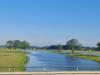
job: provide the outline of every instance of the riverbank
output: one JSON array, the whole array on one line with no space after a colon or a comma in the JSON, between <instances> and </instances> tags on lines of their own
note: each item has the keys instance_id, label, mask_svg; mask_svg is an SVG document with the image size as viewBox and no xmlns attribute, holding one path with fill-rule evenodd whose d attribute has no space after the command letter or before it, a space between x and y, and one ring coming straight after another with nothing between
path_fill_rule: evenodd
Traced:
<instances>
[{"instance_id":1,"label":"riverbank","mask_svg":"<svg viewBox=\"0 0 100 75\"><path fill-rule=\"evenodd\" d=\"M12 50L4 48L0 49L0 72L6 72L10 71L13 72L20 71L24 71L24 66L27 60L27 58L26 53L25 53L20 50L16 50L12 49ZM10 68L9 69L9 67L10 67Z\"/></svg>"},{"instance_id":2,"label":"riverbank","mask_svg":"<svg viewBox=\"0 0 100 75\"><path fill-rule=\"evenodd\" d=\"M87 55L77 54L67 54L71 56L80 58L90 60L98 62L100 62L100 56Z\"/></svg>"},{"instance_id":3,"label":"riverbank","mask_svg":"<svg viewBox=\"0 0 100 75\"><path fill-rule=\"evenodd\" d=\"M71 50L51 50L48 52L53 52L59 54L64 54L66 57L66 55L69 56L67 55L80 58L89 60L93 61L100 62L100 55L99 57L100 52L96 51L74 51L74 53L71 53Z\"/></svg>"}]
</instances>

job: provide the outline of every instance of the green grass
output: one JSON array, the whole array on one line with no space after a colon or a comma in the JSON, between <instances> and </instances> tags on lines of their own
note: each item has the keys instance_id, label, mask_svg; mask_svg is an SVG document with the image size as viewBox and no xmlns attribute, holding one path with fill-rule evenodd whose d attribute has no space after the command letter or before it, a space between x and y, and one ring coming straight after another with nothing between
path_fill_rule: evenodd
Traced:
<instances>
[{"instance_id":1,"label":"green grass","mask_svg":"<svg viewBox=\"0 0 100 75\"><path fill-rule=\"evenodd\" d=\"M67 55L71 56L84 59L90 60L98 62L100 62L100 56L95 56L97 55L93 56L95 55L89 55L81 54L82 52L91 53L91 52L96 54L100 54L100 51L81 51L75 50L75 53L72 53L71 50L50 50L49 52L60 54L62 54L66 56L69 56Z\"/></svg>"},{"instance_id":2,"label":"green grass","mask_svg":"<svg viewBox=\"0 0 100 75\"><path fill-rule=\"evenodd\" d=\"M68 53L70 51L68 50L45 50L52 53L63 54Z\"/></svg>"},{"instance_id":3,"label":"green grass","mask_svg":"<svg viewBox=\"0 0 100 75\"><path fill-rule=\"evenodd\" d=\"M6 72L4 71L8 72L9 71L9 67L13 67L14 68L10 68L10 71L14 72L17 71L24 71L24 67L25 63L27 60L26 54L23 52L19 50L14 50L4 49L0 49L0 73L2 71Z\"/></svg>"},{"instance_id":4,"label":"green grass","mask_svg":"<svg viewBox=\"0 0 100 75\"><path fill-rule=\"evenodd\" d=\"M87 55L77 54L68 54L71 56L81 58L94 61L99 62L100 62L100 56Z\"/></svg>"}]
</instances>

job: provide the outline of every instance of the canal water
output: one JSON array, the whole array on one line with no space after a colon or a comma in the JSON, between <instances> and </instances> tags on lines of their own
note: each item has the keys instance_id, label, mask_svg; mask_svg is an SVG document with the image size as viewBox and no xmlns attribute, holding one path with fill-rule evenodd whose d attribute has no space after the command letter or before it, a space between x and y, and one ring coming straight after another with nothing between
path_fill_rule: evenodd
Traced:
<instances>
[{"instance_id":1,"label":"canal water","mask_svg":"<svg viewBox=\"0 0 100 75\"><path fill-rule=\"evenodd\" d=\"M34 51L30 50L28 50L26 51L30 53L28 54L27 55L29 59L26 65L25 66L26 71L29 72L41 72L45 71L49 72L54 71L100 71L100 63L93 61L82 59L74 57L69 56L65 56L61 54L51 53L47 51L39 50Z\"/></svg>"}]
</instances>

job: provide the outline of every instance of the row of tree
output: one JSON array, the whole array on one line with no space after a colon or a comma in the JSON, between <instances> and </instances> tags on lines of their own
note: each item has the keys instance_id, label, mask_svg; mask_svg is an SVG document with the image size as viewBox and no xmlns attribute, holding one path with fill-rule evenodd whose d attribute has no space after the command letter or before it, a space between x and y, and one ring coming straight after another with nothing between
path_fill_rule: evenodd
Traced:
<instances>
[{"instance_id":1,"label":"row of tree","mask_svg":"<svg viewBox=\"0 0 100 75\"><path fill-rule=\"evenodd\" d=\"M47 49L60 49L58 50L66 49L70 49L71 50L76 49L80 49L82 47L82 43L81 45L77 39L73 39L69 40L66 44L67 45L60 45L62 44L56 45L52 45L47 47Z\"/></svg>"},{"instance_id":2,"label":"row of tree","mask_svg":"<svg viewBox=\"0 0 100 75\"><path fill-rule=\"evenodd\" d=\"M67 45L60 45L62 44L56 45L52 45L44 48L51 49L57 49L62 50L63 49L75 51L73 50L100 50L100 42L97 43L97 47L86 47L81 44L77 39L73 39L69 40L66 44Z\"/></svg>"},{"instance_id":3,"label":"row of tree","mask_svg":"<svg viewBox=\"0 0 100 75\"><path fill-rule=\"evenodd\" d=\"M27 41L23 41L15 40L14 41L10 40L11 41L7 41L5 45L7 48L12 49L12 48L15 49L20 48L21 49L25 49L30 47L30 45Z\"/></svg>"},{"instance_id":4,"label":"row of tree","mask_svg":"<svg viewBox=\"0 0 100 75\"><path fill-rule=\"evenodd\" d=\"M63 49L75 51L73 50L100 50L100 42L97 43L97 48L95 47L85 47L80 43L79 42L77 39L72 39L70 40L65 44L67 45L60 45L62 44L56 45L54 45L42 47L38 47L30 46L30 44L26 41L22 41L16 40L12 41L12 40L6 42L5 46L8 48L13 49L11 48L16 49L18 48L23 49L30 48L34 48L39 49L37 48L41 49L39 48L45 49L43 48L48 49L55 49L62 50Z\"/></svg>"}]
</instances>

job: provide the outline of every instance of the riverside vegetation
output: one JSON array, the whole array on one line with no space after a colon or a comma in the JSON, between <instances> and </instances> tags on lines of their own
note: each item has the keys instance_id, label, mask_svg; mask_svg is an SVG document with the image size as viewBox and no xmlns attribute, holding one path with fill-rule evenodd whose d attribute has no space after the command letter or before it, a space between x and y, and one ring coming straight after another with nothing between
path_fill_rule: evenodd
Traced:
<instances>
[{"instance_id":1,"label":"riverside vegetation","mask_svg":"<svg viewBox=\"0 0 100 75\"><path fill-rule=\"evenodd\" d=\"M5 48L0 48L0 72L9 72L7 71L14 72L19 71L23 71L26 69L24 67L27 61L27 57L26 54L22 49L30 48L29 47L29 43L25 42L27 41L22 41L22 42L18 40L13 40L15 41L10 40L8 41L7 41L4 47Z\"/></svg>"},{"instance_id":2,"label":"riverside vegetation","mask_svg":"<svg viewBox=\"0 0 100 75\"><path fill-rule=\"evenodd\" d=\"M93 61L100 62L100 52L98 51L82 51L74 50L74 53L72 53L72 50L49 50L49 52L60 54L62 54L66 56L70 56L80 58L89 60Z\"/></svg>"},{"instance_id":3,"label":"riverside vegetation","mask_svg":"<svg viewBox=\"0 0 100 75\"><path fill-rule=\"evenodd\" d=\"M75 57L86 59L94 61L100 62L100 42L97 43L97 48L95 47L85 47L81 44L79 42L77 39L73 39L69 40L65 46L60 46L62 45L56 47L60 50L52 50L49 52L53 52L61 54L68 55ZM55 46L54 46L49 47L55 49ZM66 50L62 50L65 48L66 48Z\"/></svg>"},{"instance_id":4,"label":"riverside vegetation","mask_svg":"<svg viewBox=\"0 0 100 75\"><path fill-rule=\"evenodd\" d=\"M99 62L100 62L100 55L99 56L95 54L95 55L86 54L78 53L77 52L73 54L71 53L67 54L74 57L76 57L81 58L94 61ZM93 52L95 51L92 52L96 53L98 51ZM100 52L98 52L99 54L100 54ZM85 52L87 52L86 50ZM89 51L88 52L89 54Z\"/></svg>"},{"instance_id":5,"label":"riverside vegetation","mask_svg":"<svg viewBox=\"0 0 100 75\"><path fill-rule=\"evenodd\" d=\"M14 50L16 49L12 49L12 50L6 48L2 48L1 50L0 48L0 72L6 71L7 73L9 71L9 67L11 72L20 71L24 71L24 66L27 61L27 58L25 53L18 49Z\"/></svg>"}]
</instances>

